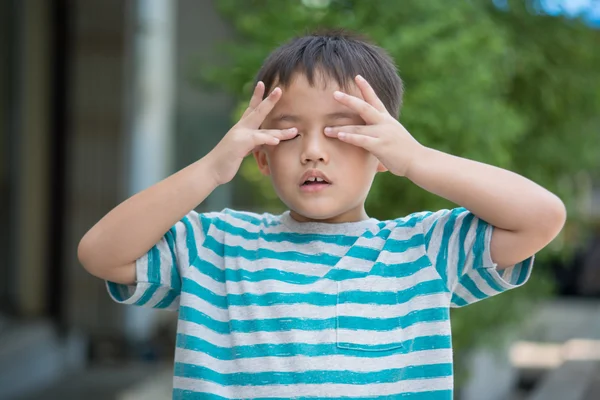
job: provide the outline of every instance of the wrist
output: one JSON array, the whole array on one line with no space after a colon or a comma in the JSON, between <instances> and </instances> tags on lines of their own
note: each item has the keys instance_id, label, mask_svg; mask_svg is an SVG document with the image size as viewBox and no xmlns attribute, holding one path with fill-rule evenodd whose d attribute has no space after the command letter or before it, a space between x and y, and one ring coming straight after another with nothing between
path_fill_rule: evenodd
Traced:
<instances>
[{"instance_id":1,"label":"wrist","mask_svg":"<svg viewBox=\"0 0 600 400\"><path fill-rule=\"evenodd\" d=\"M432 149L420 144L417 144L416 148L411 152L412 154L411 160L408 165L405 172L404 176L408 179L412 181L420 167L422 165L428 162L428 159L433 150Z\"/></svg>"},{"instance_id":2,"label":"wrist","mask_svg":"<svg viewBox=\"0 0 600 400\"><path fill-rule=\"evenodd\" d=\"M222 182L217 172L218 170L216 167L216 162L215 158L212 153L208 153L206 156L197 161L193 164L194 168L194 174L196 181L202 181L212 190L227 182Z\"/></svg>"}]
</instances>

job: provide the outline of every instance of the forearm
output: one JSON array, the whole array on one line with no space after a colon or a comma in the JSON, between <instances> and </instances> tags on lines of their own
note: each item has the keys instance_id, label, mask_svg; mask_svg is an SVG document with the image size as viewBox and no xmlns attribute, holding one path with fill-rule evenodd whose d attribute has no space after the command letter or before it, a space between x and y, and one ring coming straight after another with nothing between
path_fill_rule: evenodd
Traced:
<instances>
[{"instance_id":1,"label":"forearm","mask_svg":"<svg viewBox=\"0 0 600 400\"><path fill-rule=\"evenodd\" d=\"M564 213L564 207L560 199L539 185L515 173L489 165L451 155L428 148L422 148L418 158L410 168L407 177L414 183L426 190L464 207L490 224L508 231L521 232L532 229L543 230L544 221L548 221L552 225L547 228L556 229L556 218L562 218L555 213Z\"/></svg>"},{"instance_id":2,"label":"forearm","mask_svg":"<svg viewBox=\"0 0 600 400\"><path fill-rule=\"evenodd\" d=\"M126 200L111 211L86 233L79 244L78 253L79 260L88 271L98 276L106 275L102 271L130 264L143 255L178 221L201 203L218 186L211 172L210 161L206 157Z\"/></svg>"}]
</instances>

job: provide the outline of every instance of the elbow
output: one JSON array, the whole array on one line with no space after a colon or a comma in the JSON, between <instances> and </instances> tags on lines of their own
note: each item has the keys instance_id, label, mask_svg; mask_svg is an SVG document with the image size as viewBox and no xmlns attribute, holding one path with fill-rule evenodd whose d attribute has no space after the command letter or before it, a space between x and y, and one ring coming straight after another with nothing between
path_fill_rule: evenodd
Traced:
<instances>
[{"instance_id":1,"label":"elbow","mask_svg":"<svg viewBox=\"0 0 600 400\"><path fill-rule=\"evenodd\" d=\"M561 231L566 223L567 215L567 211L565 205L560 198L552 194L546 205L544 208L545 212L542 218L544 230L547 235L548 242L552 241Z\"/></svg>"},{"instance_id":2,"label":"elbow","mask_svg":"<svg viewBox=\"0 0 600 400\"><path fill-rule=\"evenodd\" d=\"M80 263L86 271L95 276L97 275L94 273L95 269L93 265L94 256L93 253L93 245L91 242L88 232L80 241L77 248L77 257Z\"/></svg>"}]
</instances>

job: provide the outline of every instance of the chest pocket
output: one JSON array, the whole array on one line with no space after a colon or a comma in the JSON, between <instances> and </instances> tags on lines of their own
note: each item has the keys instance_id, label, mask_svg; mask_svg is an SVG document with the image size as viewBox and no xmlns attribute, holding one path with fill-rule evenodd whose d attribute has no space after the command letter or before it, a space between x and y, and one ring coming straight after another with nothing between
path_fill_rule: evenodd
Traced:
<instances>
[{"instance_id":1,"label":"chest pocket","mask_svg":"<svg viewBox=\"0 0 600 400\"><path fill-rule=\"evenodd\" d=\"M336 267L339 278L337 282L336 325L336 346L341 349L369 351L386 351L402 348L402 329L400 321L400 312L399 295L394 278L373 275L372 271L385 259L385 254L382 258L379 249L375 260L369 260L353 257L351 253L361 248L361 238L355 244L348 254L341 259Z\"/></svg>"}]
</instances>

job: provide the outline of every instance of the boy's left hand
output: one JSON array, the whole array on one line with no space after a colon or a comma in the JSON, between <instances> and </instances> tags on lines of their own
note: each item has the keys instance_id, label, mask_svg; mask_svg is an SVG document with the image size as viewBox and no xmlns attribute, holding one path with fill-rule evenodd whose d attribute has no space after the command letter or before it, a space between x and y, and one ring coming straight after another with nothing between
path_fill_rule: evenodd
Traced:
<instances>
[{"instance_id":1,"label":"boy's left hand","mask_svg":"<svg viewBox=\"0 0 600 400\"><path fill-rule=\"evenodd\" d=\"M339 102L357 112L366 123L365 125L338 126L325 129L325 135L329 137L335 137L350 144L361 147L373 154L392 174L405 177L413 161L424 147L414 139L406 129L393 117L389 113L370 85L365 79L358 75L355 79L357 86L360 90L364 100L338 91L334 92L334 98Z\"/></svg>"}]
</instances>

